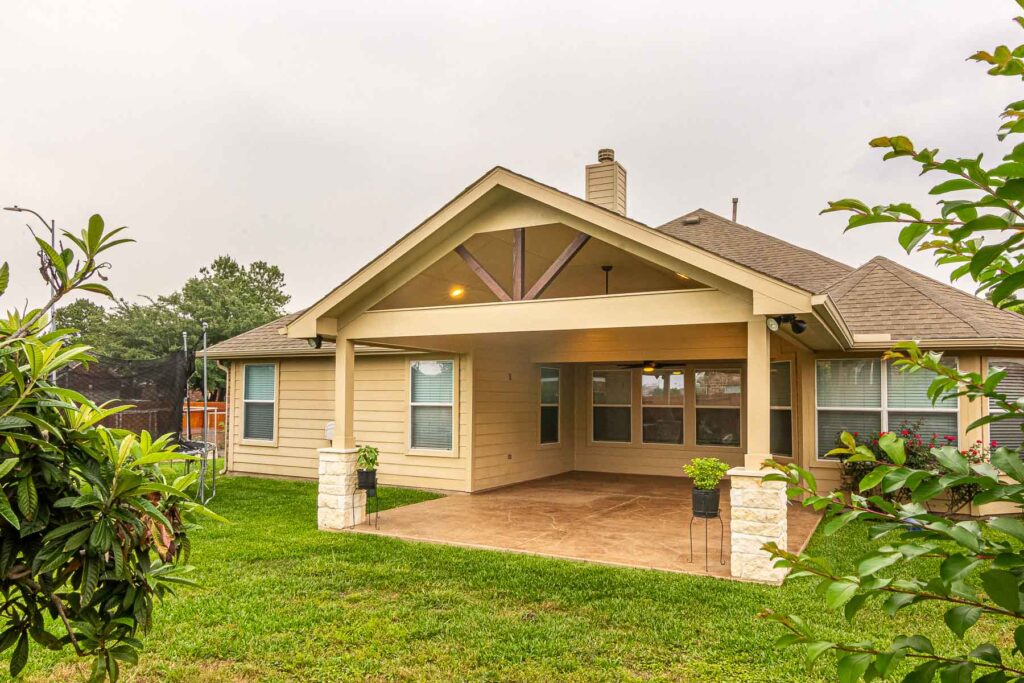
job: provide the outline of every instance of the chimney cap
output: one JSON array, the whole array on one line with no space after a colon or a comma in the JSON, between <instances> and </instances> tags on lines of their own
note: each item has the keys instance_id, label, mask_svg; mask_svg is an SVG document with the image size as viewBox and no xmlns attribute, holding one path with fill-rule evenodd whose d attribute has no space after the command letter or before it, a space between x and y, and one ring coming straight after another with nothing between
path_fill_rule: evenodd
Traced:
<instances>
[{"instance_id":1,"label":"chimney cap","mask_svg":"<svg viewBox=\"0 0 1024 683\"><path fill-rule=\"evenodd\" d=\"M610 148L603 148L598 150L598 162L610 162L614 161L614 150Z\"/></svg>"}]
</instances>

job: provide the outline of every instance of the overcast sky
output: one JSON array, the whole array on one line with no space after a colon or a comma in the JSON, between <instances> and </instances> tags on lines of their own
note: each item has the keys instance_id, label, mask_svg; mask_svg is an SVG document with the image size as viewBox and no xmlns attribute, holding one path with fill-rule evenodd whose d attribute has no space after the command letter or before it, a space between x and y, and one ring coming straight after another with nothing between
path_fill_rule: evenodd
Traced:
<instances>
[{"instance_id":1,"label":"overcast sky","mask_svg":"<svg viewBox=\"0 0 1024 683\"><path fill-rule=\"evenodd\" d=\"M728 216L731 196L740 196L740 222L857 266L881 251L929 275L943 277L926 256L900 257L891 228L879 227L842 235L843 218L816 215L829 199L853 195L873 203L911 199L931 203L909 161L883 162L865 143L878 134L908 133L916 142L959 154L998 150L994 135L1002 105L1021 97L1019 80L989 78L967 55L1023 37L1011 22L1017 6L1007 0L640 2L371 2L255 0L177 2L6 0L0 36L0 204L30 206L76 231L97 211L111 224L127 225L138 243L115 252L111 285L120 297L168 293L219 254L270 262L283 268L294 311L314 301L498 163L574 194L583 194L583 165L595 161L598 147L613 147L629 174L629 215L653 226L700 206ZM19 215L0 211L3 255L13 266L6 308L43 298L30 241Z\"/></svg>"}]
</instances>

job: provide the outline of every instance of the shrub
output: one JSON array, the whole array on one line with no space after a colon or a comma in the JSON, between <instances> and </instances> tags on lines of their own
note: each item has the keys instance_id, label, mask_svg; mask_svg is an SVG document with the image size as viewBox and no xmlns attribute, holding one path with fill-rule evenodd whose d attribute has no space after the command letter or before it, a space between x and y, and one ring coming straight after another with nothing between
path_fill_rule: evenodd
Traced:
<instances>
[{"instance_id":1,"label":"shrub","mask_svg":"<svg viewBox=\"0 0 1024 683\"><path fill-rule=\"evenodd\" d=\"M693 481L694 488L704 490L711 490L716 489L728 470L730 466L716 458L694 458L691 462L683 466L684 471Z\"/></svg>"},{"instance_id":2,"label":"shrub","mask_svg":"<svg viewBox=\"0 0 1024 683\"><path fill-rule=\"evenodd\" d=\"M45 331L47 316L58 300L76 290L110 293L93 279L105 267L98 255L127 240L113 238L120 230L105 232L101 217L94 215L81 235L63 234L76 248L55 250L39 239L44 277L55 292L42 308L10 313L0 320L0 613L0 652L10 651L9 670L15 677L27 663L31 642L56 651L69 646L80 656L94 658L91 680L118 679L120 662L136 663L142 644L136 637L151 625L154 599L168 596L176 584L187 584L189 535L198 514L211 514L186 494L197 473L171 479L159 468L162 463L181 458L167 436L155 439L145 432L139 435L99 425L102 420L128 407L98 406L79 393L56 385L50 378L72 364L93 362L88 347L71 342L72 330ZM9 268L5 262L0 268L0 295L7 286Z\"/></svg>"}]
</instances>

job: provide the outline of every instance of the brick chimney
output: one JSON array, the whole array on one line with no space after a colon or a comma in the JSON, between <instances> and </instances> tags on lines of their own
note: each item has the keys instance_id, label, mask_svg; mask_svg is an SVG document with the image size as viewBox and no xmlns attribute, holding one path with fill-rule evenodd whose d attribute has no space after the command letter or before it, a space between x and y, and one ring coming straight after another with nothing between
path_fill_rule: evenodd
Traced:
<instances>
[{"instance_id":1,"label":"brick chimney","mask_svg":"<svg viewBox=\"0 0 1024 683\"><path fill-rule=\"evenodd\" d=\"M626 170L614 158L614 150L606 148L598 150L598 163L586 166L586 200L622 215L626 215Z\"/></svg>"}]
</instances>

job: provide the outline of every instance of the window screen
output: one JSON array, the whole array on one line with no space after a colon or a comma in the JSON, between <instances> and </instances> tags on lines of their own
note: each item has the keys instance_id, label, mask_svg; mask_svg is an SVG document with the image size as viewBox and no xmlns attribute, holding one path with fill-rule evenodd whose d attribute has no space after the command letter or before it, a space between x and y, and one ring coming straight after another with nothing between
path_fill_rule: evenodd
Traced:
<instances>
[{"instance_id":1,"label":"window screen","mask_svg":"<svg viewBox=\"0 0 1024 683\"><path fill-rule=\"evenodd\" d=\"M988 363L989 373L999 369L1005 370L1007 374L999 384L996 389L1012 401L1024 396L1024 359L990 359ZM1024 439L1022 428L1024 421L1020 418L1012 418L989 423L989 439L995 442L996 447L1005 447L1013 449L1020 448ZM989 412L993 414L1002 412L998 405L990 401Z\"/></svg>"},{"instance_id":2,"label":"window screen","mask_svg":"<svg viewBox=\"0 0 1024 683\"><path fill-rule=\"evenodd\" d=\"M560 423L560 369L555 367L542 367L540 377L540 444L558 443L560 439L559 427Z\"/></svg>"},{"instance_id":3,"label":"window screen","mask_svg":"<svg viewBox=\"0 0 1024 683\"><path fill-rule=\"evenodd\" d=\"M642 435L644 443L683 444L683 438L685 377L681 369L642 373L641 378L642 416Z\"/></svg>"},{"instance_id":4,"label":"window screen","mask_svg":"<svg viewBox=\"0 0 1024 683\"><path fill-rule=\"evenodd\" d=\"M454 362L449 360L427 360L410 362L411 401L410 420L410 444L413 449L452 450L453 440Z\"/></svg>"},{"instance_id":5,"label":"window screen","mask_svg":"<svg viewBox=\"0 0 1024 683\"><path fill-rule=\"evenodd\" d=\"M631 378L632 374L630 370L605 370L592 372L593 441L618 442L628 443L632 440L631 421Z\"/></svg>"},{"instance_id":6,"label":"window screen","mask_svg":"<svg viewBox=\"0 0 1024 683\"><path fill-rule=\"evenodd\" d=\"M696 420L697 429L696 440L697 445L708 445L741 446L742 375L740 371L735 369L698 369L694 373Z\"/></svg>"},{"instance_id":7,"label":"window screen","mask_svg":"<svg viewBox=\"0 0 1024 683\"><path fill-rule=\"evenodd\" d=\"M243 391L243 439L273 441L275 434L274 416L275 412L275 390L276 370L274 364L248 364L244 366Z\"/></svg>"},{"instance_id":8,"label":"window screen","mask_svg":"<svg viewBox=\"0 0 1024 683\"><path fill-rule=\"evenodd\" d=\"M791 363L786 361L771 362L770 371L770 450L773 455L791 456L793 452L792 445L793 430L792 426Z\"/></svg>"},{"instance_id":9,"label":"window screen","mask_svg":"<svg viewBox=\"0 0 1024 683\"><path fill-rule=\"evenodd\" d=\"M913 373L900 372L898 368L879 359L867 358L817 360L816 369L817 416L817 453L820 458L838 445L838 437L844 430L866 438L878 432L911 428L928 438L934 434L941 439L947 435L956 438L958 431L957 400L945 400L933 405L926 392L936 375L924 369ZM943 362L953 366L956 358L944 358Z\"/></svg>"}]
</instances>

